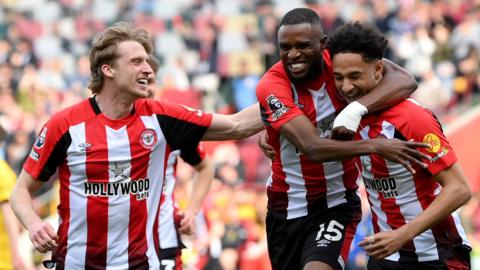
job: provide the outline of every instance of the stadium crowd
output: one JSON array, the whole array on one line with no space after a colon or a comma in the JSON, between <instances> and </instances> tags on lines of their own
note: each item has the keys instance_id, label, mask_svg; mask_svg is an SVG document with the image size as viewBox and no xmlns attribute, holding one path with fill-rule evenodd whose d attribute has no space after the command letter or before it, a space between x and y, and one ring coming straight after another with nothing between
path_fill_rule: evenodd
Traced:
<instances>
[{"instance_id":1,"label":"stadium crowd","mask_svg":"<svg viewBox=\"0 0 480 270\"><path fill-rule=\"evenodd\" d=\"M480 1L476 0L336 0L246 0L240 1L214 0L146 0L126 1L104 0L62 0L58 1L38 0L2 0L0 4L0 124L8 133L0 155L18 175L43 123L56 111L78 102L91 94L87 88L90 78L88 51L95 33L120 20L130 21L136 26L145 27L154 35L155 53L162 63L156 77L160 88L155 98L174 101L210 112L233 113L256 102L255 87L262 73L278 60L276 44L276 29L279 18L293 7L306 6L317 11L321 18L326 33L351 20L373 23L391 39L387 58L403 66L415 76L420 85L413 97L439 116L445 125L478 102L480 88ZM203 206L203 215L198 217L197 236L185 240L188 247L184 253L185 269L269 269L264 228L264 218L266 210L265 182L269 171L269 162L261 153L255 136L239 142L208 143L205 148L214 162L216 170L214 184ZM462 210L463 221L473 245L473 270L480 265L480 194ZM55 217L56 195L54 180L37 194L38 211L45 217ZM189 166L179 164L177 171L178 183L176 194L180 208L185 207L193 172ZM352 249L350 269L363 269L366 260L362 250ZM38 254L24 247L22 253L27 265L37 265L41 260ZM364 228L359 225L359 234L369 234L368 218Z\"/></svg>"}]
</instances>

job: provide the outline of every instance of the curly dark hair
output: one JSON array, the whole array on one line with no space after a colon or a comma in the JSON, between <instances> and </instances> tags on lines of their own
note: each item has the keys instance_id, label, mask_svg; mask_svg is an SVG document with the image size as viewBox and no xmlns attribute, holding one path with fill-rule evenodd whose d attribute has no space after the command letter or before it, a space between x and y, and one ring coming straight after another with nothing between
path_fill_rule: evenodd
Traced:
<instances>
[{"instance_id":1,"label":"curly dark hair","mask_svg":"<svg viewBox=\"0 0 480 270\"><path fill-rule=\"evenodd\" d=\"M335 54L342 53L356 53L361 54L364 60L368 62L372 60L377 60L382 59L386 50L388 45L388 41L386 36L378 30L375 26L367 24L362 24L358 22L350 22L336 29L327 43L327 48L329 51L332 58Z\"/></svg>"}]
</instances>

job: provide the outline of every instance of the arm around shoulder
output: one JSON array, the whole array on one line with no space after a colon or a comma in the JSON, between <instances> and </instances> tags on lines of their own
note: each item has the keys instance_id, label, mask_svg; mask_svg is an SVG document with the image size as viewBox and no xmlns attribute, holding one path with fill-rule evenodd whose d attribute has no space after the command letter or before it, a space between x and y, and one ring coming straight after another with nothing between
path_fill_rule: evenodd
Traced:
<instances>
[{"instance_id":1,"label":"arm around shoulder","mask_svg":"<svg viewBox=\"0 0 480 270\"><path fill-rule=\"evenodd\" d=\"M364 154L376 153L377 151L374 141L361 140L357 141L339 141L320 137L317 130L305 115L299 115L282 125L280 129L281 134L303 154L313 161L318 162L341 160Z\"/></svg>"},{"instance_id":2,"label":"arm around shoulder","mask_svg":"<svg viewBox=\"0 0 480 270\"><path fill-rule=\"evenodd\" d=\"M384 58L383 60L383 77L375 88L369 93L358 99L361 104L367 107L369 113L382 110L390 107L406 99L417 89L418 85L414 77L408 71L389 60Z\"/></svg>"}]
</instances>

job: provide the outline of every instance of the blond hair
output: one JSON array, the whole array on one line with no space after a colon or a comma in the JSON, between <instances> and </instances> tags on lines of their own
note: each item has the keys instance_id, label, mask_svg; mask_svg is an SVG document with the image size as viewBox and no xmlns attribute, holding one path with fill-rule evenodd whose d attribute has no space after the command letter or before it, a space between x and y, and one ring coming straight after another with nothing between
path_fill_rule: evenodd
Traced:
<instances>
[{"instance_id":1,"label":"blond hair","mask_svg":"<svg viewBox=\"0 0 480 270\"><path fill-rule=\"evenodd\" d=\"M111 64L118 58L117 49L120 42L132 40L140 43L145 49L148 54L152 54L153 48L148 32L144 29L140 28L134 28L130 23L124 22L118 22L95 36L89 56L90 61L91 81L88 88L95 94L100 92L103 86L104 79L104 75L100 67L105 64Z\"/></svg>"}]
</instances>

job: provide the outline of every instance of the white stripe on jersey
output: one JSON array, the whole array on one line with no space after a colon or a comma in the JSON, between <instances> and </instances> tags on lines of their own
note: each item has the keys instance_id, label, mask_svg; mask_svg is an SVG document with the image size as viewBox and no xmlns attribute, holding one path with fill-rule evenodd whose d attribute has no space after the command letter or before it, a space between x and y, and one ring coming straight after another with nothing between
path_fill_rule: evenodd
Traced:
<instances>
[{"instance_id":1,"label":"white stripe on jersey","mask_svg":"<svg viewBox=\"0 0 480 270\"><path fill-rule=\"evenodd\" d=\"M177 235L176 230L174 219L174 203L171 198L165 200L161 205L160 213L159 218L159 225L158 229L160 248L163 249L170 248L174 248L178 247Z\"/></svg>"},{"instance_id":2,"label":"white stripe on jersey","mask_svg":"<svg viewBox=\"0 0 480 270\"><path fill-rule=\"evenodd\" d=\"M129 232L130 200L130 195L125 195L121 196L108 196L108 225L107 252L106 261L107 269L125 269L129 268L128 259ZM123 163L127 160L131 160L130 142L127 131L126 125L117 130L115 130L105 125L107 142L109 164L119 162L123 166L127 166L131 168L130 164ZM114 179L116 177L113 173L109 173L109 182L126 181L125 177L130 178L130 168L122 172L122 178L118 180Z\"/></svg>"},{"instance_id":3,"label":"white stripe on jersey","mask_svg":"<svg viewBox=\"0 0 480 270\"><path fill-rule=\"evenodd\" d=\"M163 190L164 199L160 207L159 223L158 229L160 248L162 249L171 248L175 248L179 246L175 225L174 208L173 193L175 185L176 180L174 174L176 162L181 150L176 150L171 152L168 158Z\"/></svg>"},{"instance_id":4,"label":"white stripe on jersey","mask_svg":"<svg viewBox=\"0 0 480 270\"><path fill-rule=\"evenodd\" d=\"M318 91L310 90L309 91L312 96L313 101L316 113L316 122L318 123L327 119L334 117L336 111L334 106L325 88L325 82ZM321 133L321 137L330 137L331 129L322 134Z\"/></svg>"},{"instance_id":5,"label":"white stripe on jersey","mask_svg":"<svg viewBox=\"0 0 480 270\"><path fill-rule=\"evenodd\" d=\"M163 188L163 181L151 181L150 184L150 195L147 199L147 212L149 217L147 221L147 230L146 235L148 248L147 253L150 269L160 269L160 263L157 256L153 238L154 226L155 218L159 207L161 192L157 192ZM158 146L154 148L150 155L150 159L147 174L151 179L163 179L165 167L164 161L166 150L166 141L155 114L150 116L142 116L141 118L146 128L154 129L158 136Z\"/></svg>"},{"instance_id":6,"label":"white stripe on jersey","mask_svg":"<svg viewBox=\"0 0 480 270\"><path fill-rule=\"evenodd\" d=\"M345 193L346 189L343 183L343 174L344 176L343 163L337 161L333 162L323 162L325 181L326 181L327 195L327 204L329 208L348 202L345 197Z\"/></svg>"},{"instance_id":7,"label":"white stripe on jersey","mask_svg":"<svg viewBox=\"0 0 480 270\"><path fill-rule=\"evenodd\" d=\"M280 151L282 167L286 177L285 181L289 186L287 193L288 198L287 215L287 219L297 218L308 214L306 196L306 190L305 183L303 178L299 154L295 146L288 141L283 135L280 135Z\"/></svg>"},{"instance_id":8,"label":"white stripe on jersey","mask_svg":"<svg viewBox=\"0 0 480 270\"><path fill-rule=\"evenodd\" d=\"M70 127L69 130L72 142L67 150L67 164L70 169L69 203L70 215L67 240L67 249L65 261L65 269L80 269L85 268L87 233L87 198L84 194L84 189L83 182L87 179L86 170L86 151L82 151L79 144L86 141L85 128L85 123L81 123ZM71 215L75 212L75 216Z\"/></svg>"},{"instance_id":9,"label":"white stripe on jersey","mask_svg":"<svg viewBox=\"0 0 480 270\"><path fill-rule=\"evenodd\" d=\"M335 161L331 162L323 162L324 173L326 189L326 196L328 208L330 208L347 202L345 195L346 189L343 180L344 173L343 164L341 161ZM316 123L328 121L333 121L336 111L332 101L329 96L325 87L325 82L319 90L309 90L313 101L316 112ZM325 130L320 130L318 126L317 129L321 132L320 136L327 139L331 134L331 129ZM328 125L330 128L331 124Z\"/></svg>"},{"instance_id":10,"label":"white stripe on jersey","mask_svg":"<svg viewBox=\"0 0 480 270\"><path fill-rule=\"evenodd\" d=\"M462 239L462 244L464 245L471 246L471 244L468 240L467 236L461 223L461 220L457 212L456 211L451 214L453 218L454 222L458 232Z\"/></svg>"},{"instance_id":11,"label":"white stripe on jersey","mask_svg":"<svg viewBox=\"0 0 480 270\"><path fill-rule=\"evenodd\" d=\"M173 193L175 186L175 177L174 172L175 174L175 168L178 156L180 155L180 150L176 150L171 152L168 158L166 171L165 174L165 179L163 191L163 195L165 196L170 195Z\"/></svg>"}]
</instances>

